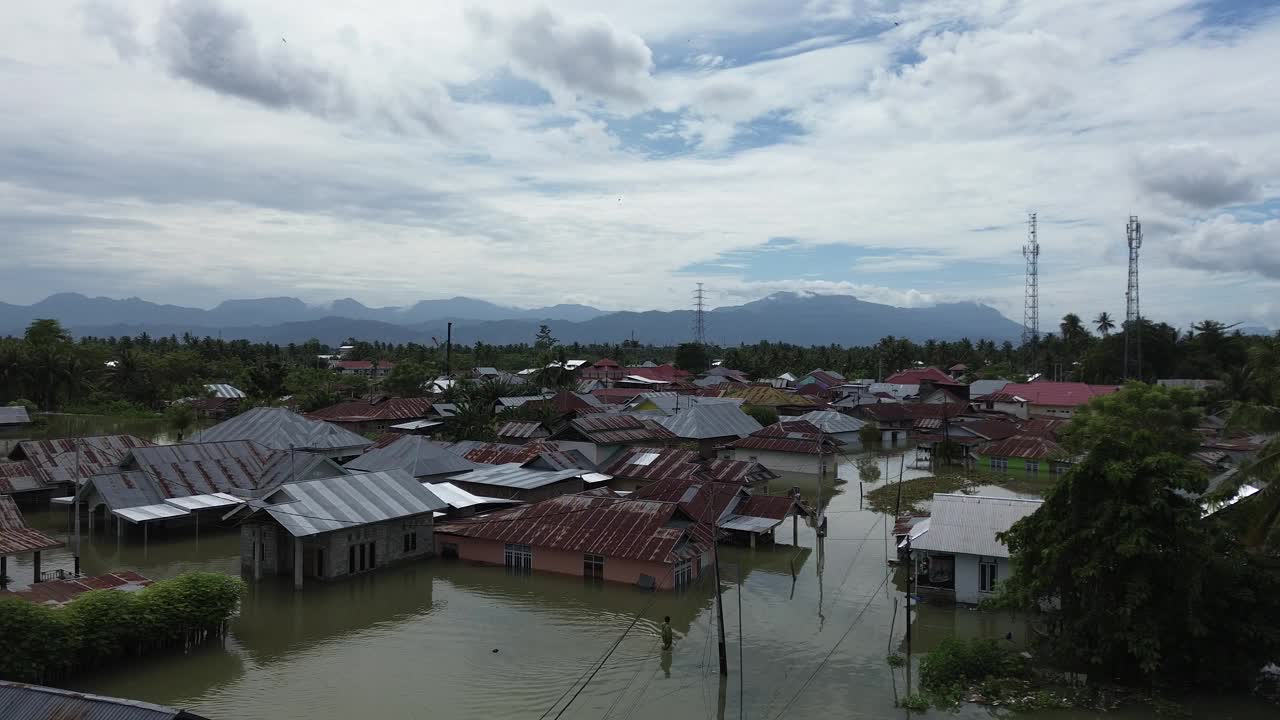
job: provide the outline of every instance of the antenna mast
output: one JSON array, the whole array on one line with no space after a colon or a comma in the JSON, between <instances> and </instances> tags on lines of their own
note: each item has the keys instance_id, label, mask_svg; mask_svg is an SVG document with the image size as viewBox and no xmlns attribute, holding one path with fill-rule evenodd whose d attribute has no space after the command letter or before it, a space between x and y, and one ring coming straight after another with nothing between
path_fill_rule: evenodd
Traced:
<instances>
[{"instance_id":1,"label":"antenna mast","mask_svg":"<svg viewBox=\"0 0 1280 720\"><path fill-rule=\"evenodd\" d=\"M1030 213L1028 217L1028 239L1023 248L1023 253L1026 263L1024 301L1024 315L1022 339L1022 344L1026 345L1039 339L1038 267L1038 258L1040 251L1038 240L1036 213Z\"/></svg>"},{"instance_id":2,"label":"antenna mast","mask_svg":"<svg viewBox=\"0 0 1280 720\"><path fill-rule=\"evenodd\" d=\"M1124 379L1135 378L1141 381L1142 369L1141 338L1141 319L1139 299L1139 252L1143 240L1141 224L1137 216L1130 216L1126 229L1127 242L1129 250L1128 283L1126 293L1126 316L1124 330L1125 345L1124 350Z\"/></svg>"},{"instance_id":3,"label":"antenna mast","mask_svg":"<svg viewBox=\"0 0 1280 720\"><path fill-rule=\"evenodd\" d=\"M703 287L703 283L699 282L694 293L695 323L694 326L694 341L700 345L705 345L705 295Z\"/></svg>"}]
</instances>

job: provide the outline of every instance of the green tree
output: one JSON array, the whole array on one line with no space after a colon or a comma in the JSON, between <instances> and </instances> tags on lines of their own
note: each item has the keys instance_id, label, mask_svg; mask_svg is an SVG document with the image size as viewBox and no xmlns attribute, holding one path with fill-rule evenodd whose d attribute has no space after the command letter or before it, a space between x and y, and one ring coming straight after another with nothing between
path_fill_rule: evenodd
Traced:
<instances>
[{"instance_id":1,"label":"green tree","mask_svg":"<svg viewBox=\"0 0 1280 720\"><path fill-rule=\"evenodd\" d=\"M1105 337L1109 335L1111 331L1115 329L1116 325L1109 313L1105 311L1098 314L1094 321L1094 325L1100 335Z\"/></svg>"},{"instance_id":2,"label":"green tree","mask_svg":"<svg viewBox=\"0 0 1280 720\"><path fill-rule=\"evenodd\" d=\"M677 347L675 355L675 365L679 368L688 372L697 373L705 371L710 365L710 360L708 356L706 346L698 343L683 343Z\"/></svg>"},{"instance_id":3,"label":"green tree","mask_svg":"<svg viewBox=\"0 0 1280 720\"><path fill-rule=\"evenodd\" d=\"M389 394L401 397L419 397L423 395L425 385L435 378L434 368L425 362L403 361L395 365L391 371L382 382L382 389Z\"/></svg>"},{"instance_id":4,"label":"green tree","mask_svg":"<svg viewBox=\"0 0 1280 720\"><path fill-rule=\"evenodd\" d=\"M165 423L176 435L177 441L181 443L188 430L194 425L196 418L195 412L191 405L185 402L181 402L171 405L165 412Z\"/></svg>"},{"instance_id":5,"label":"green tree","mask_svg":"<svg viewBox=\"0 0 1280 720\"><path fill-rule=\"evenodd\" d=\"M1252 561L1232 535L1217 520L1204 521L1196 498L1206 485L1204 474L1187 456L1199 446L1194 393L1132 383L1118 393L1098 398L1079 412L1063 436L1070 451L1084 454L1083 460L1050 489L1041 508L1002 535L1012 554L1015 574L1004 585L1007 598L1030 609L1047 609L1050 647L1067 666L1121 679L1225 685L1251 681L1256 670L1280 648L1280 635L1274 627L1276 574Z\"/></svg>"},{"instance_id":6,"label":"green tree","mask_svg":"<svg viewBox=\"0 0 1280 720\"><path fill-rule=\"evenodd\" d=\"M779 422L779 416L777 412L773 407L765 406L747 406L742 409L764 427Z\"/></svg>"}]
</instances>

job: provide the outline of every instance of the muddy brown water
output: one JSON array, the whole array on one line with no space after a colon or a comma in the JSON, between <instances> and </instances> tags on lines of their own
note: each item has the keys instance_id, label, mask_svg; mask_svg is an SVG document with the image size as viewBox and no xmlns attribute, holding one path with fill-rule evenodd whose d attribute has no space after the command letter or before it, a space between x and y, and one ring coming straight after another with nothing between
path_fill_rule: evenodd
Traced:
<instances>
[{"instance_id":1,"label":"muddy brown water","mask_svg":"<svg viewBox=\"0 0 1280 720\"><path fill-rule=\"evenodd\" d=\"M788 520L773 547L723 549L725 618L730 674L722 686L718 675L710 583L681 594L651 594L625 586L588 584L570 577L509 575L504 569L436 559L382 570L350 581L311 584L295 593L285 578L251 585L225 644L185 654L130 660L115 668L69 679L69 688L179 706L216 720L391 718L716 718L909 717L894 701L905 692L905 671L888 667L885 655L902 647L903 596L887 565L889 518L860 509L857 480L825 489L830 535L819 545L812 529L801 523L796 548ZM83 540L82 561L87 573L131 568L157 579L192 570L239 573L238 539L234 532L203 530L198 538L189 532L119 538L101 532ZM1023 639L1024 627L1012 616L923 604L914 622L914 659L948 636ZM1253 720L1280 717L1276 708L1248 698L1192 699L1195 717ZM26 511L30 523L61 536L68 528L66 510ZM966 705L957 712L931 710L929 717L987 718L1005 711ZM658 631L663 615L671 615L677 638L673 653L661 652ZM1105 717L1087 711L1023 713L1026 718L1065 720ZM581 692L581 682L639 614L639 620ZM44 569L71 568L72 554L66 549L45 554ZM814 479L790 477L774 484L775 493L795 483L812 499L817 489ZM1156 717L1144 706L1104 714L1122 719ZM19 586L29 580L29 562L9 561ZM855 479L857 470L848 465L840 474Z\"/></svg>"}]
</instances>

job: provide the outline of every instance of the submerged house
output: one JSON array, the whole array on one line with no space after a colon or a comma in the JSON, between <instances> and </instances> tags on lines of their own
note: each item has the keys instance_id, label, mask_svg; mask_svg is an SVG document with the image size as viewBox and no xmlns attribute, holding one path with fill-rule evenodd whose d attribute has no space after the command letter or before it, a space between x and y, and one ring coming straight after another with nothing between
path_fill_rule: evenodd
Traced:
<instances>
[{"instance_id":1,"label":"submerged house","mask_svg":"<svg viewBox=\"0 0 1280 720\"><path fill-rule=\"evenodd\" d=\"M344 468L350 472L375 472L396 469L405 471L420 481L436 481L470 471L481 466L421 436L403 435L386 444L380 444L356 458L345 463Z\"/></svg>"},{"instance_id":2,"label":"submerged house","mask_svg":"<svg viewBox=\"0 0 1280 720\"><path fill-rule=\"evenodd\" d=\"M340 461L358 456L374 443L359 434L325 421L311 419L282 408L258 407L194 434L189 441L196 443L202 443L235 440L248 440L270 449L308 451Z\"/></svg>"},{"instance_id":3,"label":"submerged house","mask_svg":"<svg viewBox=\"0 0 1280 720\"><path fill-rule=\"evenodd\" d=\"M837 463L835 457L843 443L832 437L824 435L811 423L803 421L783 421L764 428L747 437L730 443L720 450L720 458L757 462L776 472L790 472L816 475L829 473L834 474Z\"/></svg>"},{"instance_id":4,"label":"submerged house","mask_svg":"<svg viewBox=\"0 0 1280 720\"><path fill-rule=\"evenodd\" d=\"M343 402L313 411L306 417L331 423L358 434L389 432L404 424L435 420L430 399L424 397L408 398L397 398L378 396L371 399L362 399Z\"/></svg>"},{"instance_id":5,"label":"submerged house","mask_svg":"<svg viewBox=\"0 0 1280 720\"><path fill-rule=\"evenodd\" d=\"M571 420L567 426L555 435L557 439L584 443L576 447L583 448L584 452L594 452L594 456L588 455L588 459L597 463L605 462L623 447L639 445L675 445L678 441L676 436L652 418L629 415L596 413Z\"/></svg>"},{"instance_id":6,"label":"submerged house","mask_svg":"<svg viewBox=\"0 0 1280 720\"><path fill-rule=\"evenodd\" d=\"M973 452L980 469L1003 473L1024 473L1028 475L1058 475L1066 473L1073 462L1065 449L1053 439L1042 435L1016 434L997 441L978 446Z\"/></svg>"},{"instance_id":7,"label":"submerged house","mask_svg":"<svg viewBox=\"0 0 1280 720\"><path fill-rule=\"evenodd\" d=\"M55 495L71 493L76 482L82 483L92 475L114 466L129 451L135 448L152 446L150 442L131 435L106 435L78 438L64 438L25 441L17 444L9 454L9 462L0 462L0 494L15 494L19 501L47 501Z\"/></svg>"},{"instance_id":8,"label":"submerged house","mask_svg":"<svg viewBox=\"0 0 1280 720\"><path fill-rule=\"evenodd\" d=\"M18 507L11 497L0 494L0 590L8 579L8 557L31 554L32 558L33 584L41 581L41 552L60 547L64 544L41 531L28 527Z\"/></svg>"},{"instance_id":9,"label":"submerged house","mask_svg":"<svg viewBox=\"0 0 1280 720\"><path fill-rule=\"evenodd\" d=\"M863 420L837 411L824 410L826 411L814 411L789 419L807 422L819 429L823 434L830 436L845 444L858 448L861 444L859 432L867 423Z\"/></svg>"},{"instance_id":10,"label":"submerged house","mask_svg":"<svg viewBox=\"0 0 1280 720\"><path fill-rule=\"evenodd\" d=\"M606 490L564 496L468 520L450 522L437 527L436 538L441 554L475 562L505 566L510 572L547 572L666 590L685 587L700 578L711 560L711 543L697 537L694 520L676 503L621 498Z\"/></svg>"},{"instance_id":11,"label":"submerged house","mask_svg":"<svg viewBox=\"0 0 1280 720\"><path fill-rule=\"evenodd\" d=\"M241 505L226 515L241 521L241 566L258 581L263 575L292 574L295 588L302 588L305 578L331 580L365 572L393 563L434 555L433 513L447 509L444 501L402 470L343 475L291 483Z\"/></svg>"},{"instance_id":12,"label":"submerged house","mask_svg":"<svg viewBox=\"0 0 1280 720\"><path fill-rule=\"evenodd\" d=\"M977 604L996 591L998 584L1011 575L1008 547L997 538L998 534L1009 530L1017 521L1034 513L1043 504L1040 500L947 494L934 494L930 517L910 530L910 546L917 587L923 591L951 597L958 603Z\"/></svg>"},{"instance_id":13,"label":"submerged house","mask_svg":"<svg viewBox=\"0 0 1280 720\"><path fill-rule=\"evenodd\" d=\"M713 402L696 404L679 409L667 416L658 418L657 422L678 439L691 443L697 443L700 456L713 459L719 446L748 436L762 429L760 423L740 409L738 399L713 398Z\"/></svg>"},{"instance_id":14,"label":"submerged house","mask_svg":"<svg viewBox=\"0 0 1280 720\"><path fill-rule=\"evenodd\" d=\"M562 495L580 493L608 478L593 472L576 469L569 469L552 471L527 468L515 463L498 465L482 465L471 471L449 477L448 481L460 488L480 496L534 502Z\"/></svg>"},{"instance_id":15,"label":"submerged house","mask_svg":"<svg viewBox=\"0 0 1280 720\"><path fill-rule=\"evenodd\" d=\"M31 420L25 407L21 406L0 406L0 429L5 429L24 426L30 424Z\"/></svg>"}]
</instances>

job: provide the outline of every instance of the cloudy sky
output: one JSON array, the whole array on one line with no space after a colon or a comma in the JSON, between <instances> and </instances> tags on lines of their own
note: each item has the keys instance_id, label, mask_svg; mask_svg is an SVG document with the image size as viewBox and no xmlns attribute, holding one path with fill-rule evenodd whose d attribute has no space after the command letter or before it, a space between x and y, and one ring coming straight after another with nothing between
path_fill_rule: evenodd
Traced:
<instances>
[{"instance_id":1,"label":"cloudy sky","mask_svg":"<svg viewBox=\"0 0 1280 720\"><path fill-rule=\"evenodd\" d=\"M625 309L686 307L695 282L705 282L714 304L732 304L780 290L841 292L899 305L978 299L1021 321L1026 214L1040 220L1042 316L1124 314L1126 218L1137 213L1145 227L1142 272L1144 314L1182 324L1207 316L1280 328L1280 5L1271 0L929 0L720 0L425 2L350 3L230 0L41 1L7 6L0 46L0 301L28 303L60 290L206 306L225 298L292 295L316 302L347 296L378 305L460 294L525 306L571 301Z\"/></svg>"}]
</instances>

